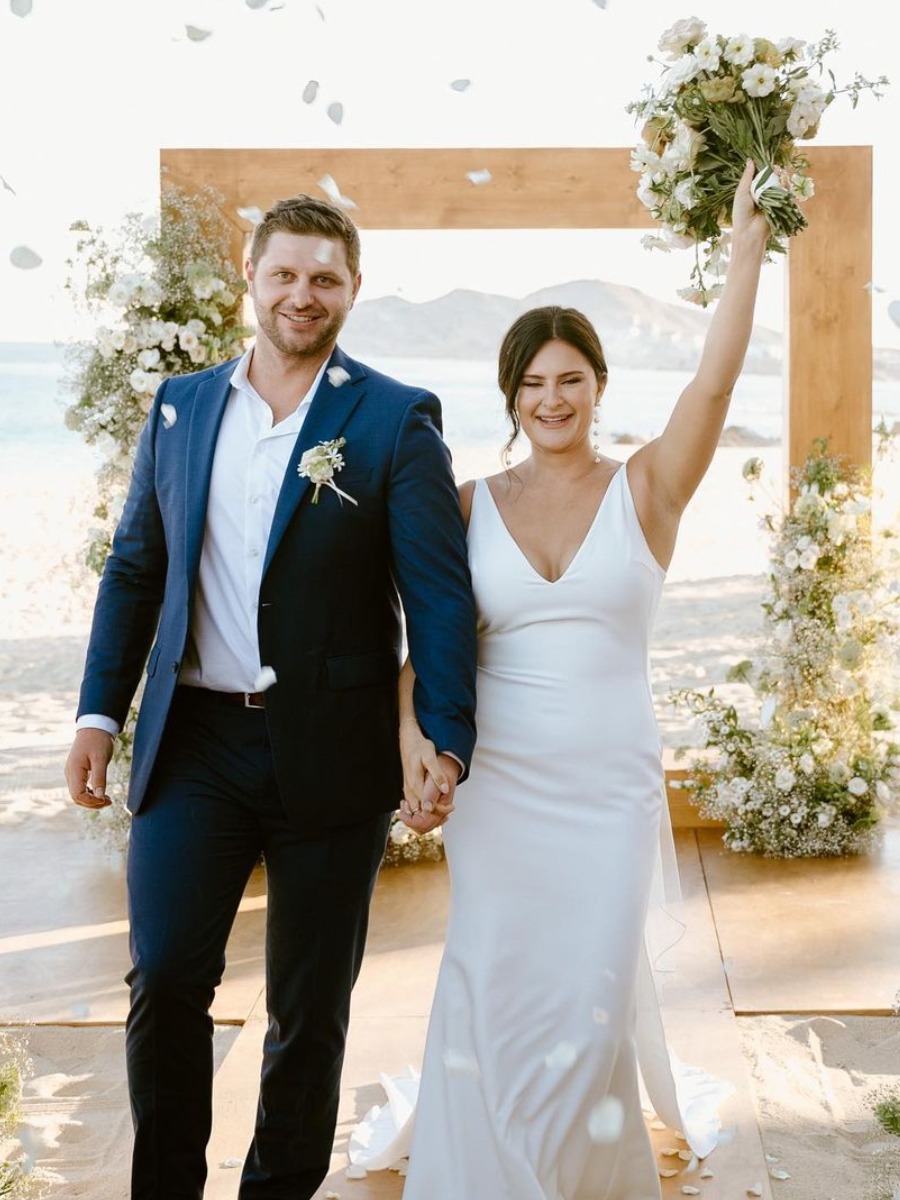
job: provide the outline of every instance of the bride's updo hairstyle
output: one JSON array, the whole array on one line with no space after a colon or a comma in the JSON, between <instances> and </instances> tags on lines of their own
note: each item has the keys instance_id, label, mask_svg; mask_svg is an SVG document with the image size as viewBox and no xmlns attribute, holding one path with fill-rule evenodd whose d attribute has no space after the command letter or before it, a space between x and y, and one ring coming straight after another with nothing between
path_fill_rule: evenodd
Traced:
<instances>
[{"instance_id":1,"label":"bride's updo hairstyle","mask_svg":"<svg viewBox=\"0 0 900 1200\"><path fill-rule=\"evenodd\" d=\"M517 408L517 398L522 379L534 357L548 341L557 339L570 344L586 358L594 370L598 383L602 387L608 374L605 356L599 336L589 319L577 309L558 306L545 306L528 310L516 319L503 338L498 357L498 383L505 400L505 411L510 423L512 432L502 452L506 457L521 430Z\"/></svg>"}]
</instances>

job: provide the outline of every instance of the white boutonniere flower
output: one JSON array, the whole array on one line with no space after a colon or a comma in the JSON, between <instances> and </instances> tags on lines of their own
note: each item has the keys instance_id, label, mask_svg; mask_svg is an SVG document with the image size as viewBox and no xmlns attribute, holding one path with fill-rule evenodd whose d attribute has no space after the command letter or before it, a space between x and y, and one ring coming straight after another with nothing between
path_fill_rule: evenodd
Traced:
<instances>
[{"instance_id":1,"label":"white boutonniere flower","mask_svg":"<svg viewBox=\"0 0 900 1200\"><path fill-rule=\"evenodd\" d=\"M333 476L344 468L344 459L340 451L346 443L345 437L329 441L324 441L304 452L298 466L298 472L301 478L307 478L313 483L315 488L311 503L318 503L320 489L323 485L332 488L341 503L345 499L356 505L357 501L337 487Z\"/></svg>"}]
</instances>

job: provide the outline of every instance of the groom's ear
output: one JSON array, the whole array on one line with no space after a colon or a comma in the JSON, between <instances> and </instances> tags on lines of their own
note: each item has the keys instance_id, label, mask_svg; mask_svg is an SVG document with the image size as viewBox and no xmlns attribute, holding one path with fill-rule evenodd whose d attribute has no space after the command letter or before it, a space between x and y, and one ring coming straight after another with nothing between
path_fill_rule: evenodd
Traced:
<instances>
[{"instance_id":1,"label":"groom's ear","mask_svg":"<svg viewBox=\"0 0 900 1200\"><path fill-rule=\"evenodd\" d=\"M362 278L362 274L358 272L353 285L353 288L350 306L352 308L358 295L361 286Z\"/></svg>"}]
</instances>

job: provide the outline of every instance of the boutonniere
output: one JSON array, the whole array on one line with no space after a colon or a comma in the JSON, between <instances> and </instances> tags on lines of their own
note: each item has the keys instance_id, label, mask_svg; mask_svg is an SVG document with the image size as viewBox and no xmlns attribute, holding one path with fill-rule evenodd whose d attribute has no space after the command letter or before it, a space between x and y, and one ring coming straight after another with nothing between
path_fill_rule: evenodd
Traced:
<instances>
[{"instance_id":1,"label":"boutonniere","mask_svg":"<svg viewBox=\"0 0 900 1200\"><path fill-rule=\"evenodd\" d=\"M298 466L298 472L301 477L309 479L315 486L311 504L318 503L320 487L325 486L330 487L337 495L340 503L345 499L356 505L357 501L337 487L333 476L344 468L344 459L339 450L347 443L344 437L322 442L304 452Z\"/></svg>"}]
</instances>

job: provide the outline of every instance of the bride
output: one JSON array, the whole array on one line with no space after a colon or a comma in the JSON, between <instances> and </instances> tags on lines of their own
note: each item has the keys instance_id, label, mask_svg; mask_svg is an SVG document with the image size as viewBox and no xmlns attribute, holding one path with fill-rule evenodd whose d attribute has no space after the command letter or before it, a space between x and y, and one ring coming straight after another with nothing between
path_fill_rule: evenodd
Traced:
<instances>
[{"instance_id":1,"label":"bride","mask_svg":"<svg viewBox=\"0 0 900 1200\"><path fill-rule=\"evenodd\" d=\"M404 1200L654 1200L661 1191L641 1101L641 1077L659 1114L703 1157L714 1146L718 1120L671 1075L654 1000L645 942L665 804L664 777L648 672L648 639L682 514L712 460L748 343L769 226L751 198L752 163L748 163L733 203L733 244L725 289L712 319L696 374L683 391L662 434L621 463L597 454L590 437L608 375L601 343L587 319L576 310L551 307L526 311L505 334L497 372L514 438L522 432L531 444L529 456L513 469L460 487L479 616L478 745L456 805L449 798L457 769L418 731L413 704L414 664L406 663L401 679L401 737L406 783L402 812L407 825L421 833L442 823L453 898L418 1089ZM708 1087L708 1099L718 1104L723 1090ZM355 1162L367 1162L357 1138Z\"/></svg>"}]
</instances>

